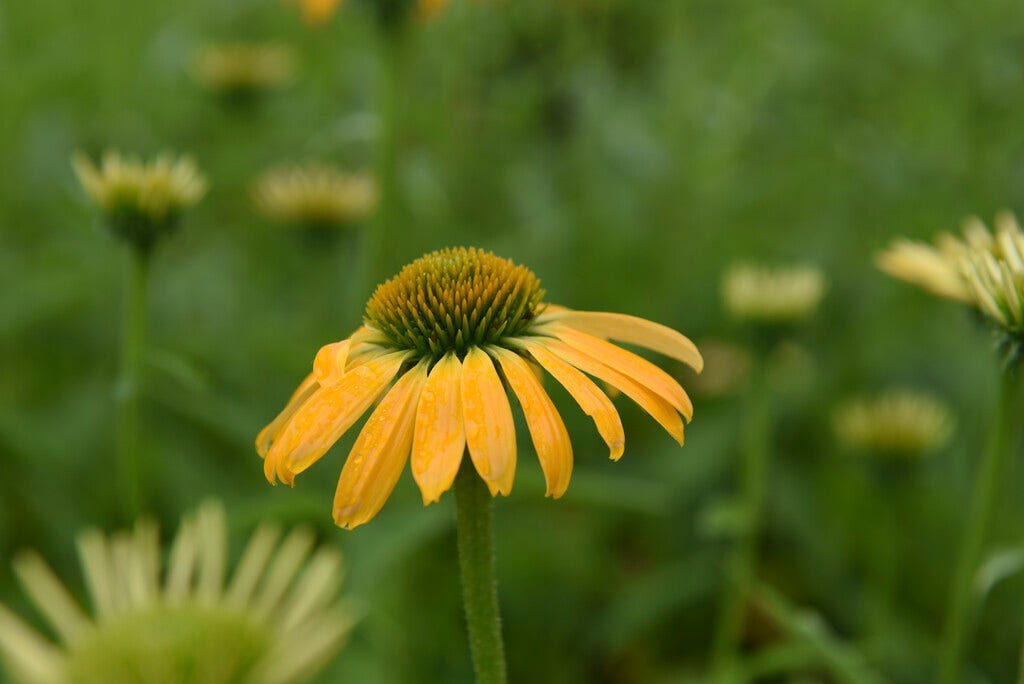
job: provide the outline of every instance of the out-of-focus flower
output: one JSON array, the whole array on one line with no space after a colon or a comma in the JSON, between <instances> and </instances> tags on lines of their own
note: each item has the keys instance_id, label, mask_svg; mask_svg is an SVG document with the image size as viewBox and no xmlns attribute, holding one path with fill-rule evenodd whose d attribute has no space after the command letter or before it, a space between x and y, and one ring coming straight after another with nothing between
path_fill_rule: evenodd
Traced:
<instances>
[{"instance_id":1,"label":"out-of-focus flower","mask_svg":"<svg viewBox=\"0 0 1024 684\"><path fill-rule=\"evenodd\" d=\"M341 228L350 226L364 220L373 212L378 200L378 190L374 177L363 173L346 174L332 167L319 165L281 167L269 171L259 178L252 193L257 207L269 220L295 226L323 228Z\"/></svg>"},{"instance_id":2,"label":"out-of-focus flower","mask_svg":"<svg viewBox=\"0 0 1024 684\"><path fill-rule=\"evenodd\" d=\"M0 604L0 652L14 680L25 684L236 684L289 684L304 681L318 671L339 649L351 625L350 612L335 598L343 575L339 553L323 548L310 555L315 539L309 530L293 530L278 547L279 529L263 525L253 534L230 581L226 583L227 545L223 508L210 502L184 520L173 543L163 578L156 525L140 521L133 532L107 537L93 530L79 536L79 552L94 615L87 615L47 564L32 551L15 559L15 571L25 591L58 637L60 644L49 641Z\"/></svg>"},{"instance_id":3,"label":"out-of-focus flower","mask_svg":"<svg viewBox=\"0 0 1024 684\"><path fill-rule=\"evenodd\" d=\"M360 433L342 470L334 501L334 521L349 529L373 519L389 496L411 455L413 475L426 504L436 501L452 484L466 451L493 495L507 495L512 488L517 455L515 430L507 386L521 405L551 496L562 496L569 484L573 460L569 436L559 414L531 368L535 363L553 376L595 422L615 461L623 454L625 437L619 414L607 396L585 373L617 388L640 405L682 445L685 420L692 418L692 405L685 391L673 378L652 363L609 342L608 338L652 349L699 369L704 365L697 348L684 335L662 325L623 314L575 311L543 304L540 282L529 269L481 250L458 248L430 253L402 269L398 275L378 287L366 307L363 326L347 339L324 346L315 357L313 371L300 385L283 411L256 437L267 480L294 484L294 478L314 463L381 397Z\"/></svg>"},{"instance_id":4,"label":"out-of-focus flower","mask_svg":"<svg viewBox=\"0 0 1024 684\"><path fill-rule=\"evenodd\" d=\"M769 268L742 264L731 267L723 279L723 297L726 308L733 316L755 322L768 323L780 323L793 322L807 317L817 309L825 293L825 279L820 269L809 267Z\"/></svg>"},{"instance_id":5,"label":"out-of-focus flower","mask_svg":"<svg viewBox=\"0 0 1024 684\"><path fill-rule=\"evenodd\" d=\"M1023 234L1014 216L1009 211L997 214L995 234L991 233L980 219L971 216L963 223L962 238L948 233L938 235L933 245L900 238L888 249L880 253L875 259L879 269L891 276L918 286L937 296L973 306L979 305L974 291L965 276L964 259L972 253L982 254L987 253L996 258L1002 258L1005 249Z\"/></svg>"},{"instance_id":6,"label":"out-of-focus flower","mask_svg":"<svg viewBox=\"0 0 1024 684\"><path fill-rule=\"evenodd\" d=\"M333 17L343 0L289 0L294 4L298 4L304 20L308 24L312 26L319 26L327 23Z\"/></svg>"},{"instance_id":7,"label":"out-of-focus flower","mask_svg":"<svg viewBox=\"0 0 1024 684\"><path fill-rule=\"evenodd\" d=\"M233 43L207 46L198 52L193 61L193 74L198 82L211 90L233 98L246 98L283 87L291 82L297 70L297 61L293 50L289 46L273 43Z\"/></svg>"},{"instance_id":8,"label":"out-of-focus flower","mask_svg":"<svg viewBox=\"0 0 1024 684\"><path fill-rule=\"evenodd\" d=\"M997 249L972 249L962 259L963 272L970 291L979 310L1006 332L1017 337L1024 335L1024 234L1018 229L1001 231L997 235Z\"/></svg>"},{"instance_id":9,"label":"out-of-focus flower","mask_svg":"<svg viewBox=\"0 0 1024 684\"><path fill-rule=\"evenodd\" d=\"M393 21L397 18L413 13L421 19L426 20L432 19L441 13L448 5L451 0L370 0L376 9L379 16ZM345 0L285 0L285 2L298 7L305 22L311 26L322 26L331 20Z\"/></svg>"},{"instance_id":10,"label":"out-of-focus flower","mask_svg":"<svg viewBox=\"0 0 1024 684\"><path fill-rule=\"evenodd\" d=\"M752 366L752 359L750 351L743 347L724 340L704 339L697 342L705 362L705 367L702 373L687 372L685 378L692 393L706 397L724 397L739 392L749 379Z\"/></svg>"},{"instance_id":11,"label":"out-of-focus flower","mask_svg":"<svg viewBox=\"0 0 1024 684\"><path fill-rule=\"evenodd\" d=\"M204 195L208 184L190 157L175 158L167 153L150 162L144 162L134 157L126 157L108 150L97 168L85 154L77 153L72 157L72 166L86 194L100 208L115 234L142 249L147 249L160 237L173 231L183 210L195 205Z\"/></svg>"},{"instance_id":12,"label":"out-of-focus flower","mask_svg":"<svg viewBox=\"0 0 1024 684\"><path fill-rule=\"evenodd\" d=\"M837 437L849 448L882 456L905 457L917 457L936 450L948 441L954 426L954 420L947 405L931 395L904 389L893 389L875 398L851 400L841 405L834 413L833 424Z\"/></svg>"}]
</instances>

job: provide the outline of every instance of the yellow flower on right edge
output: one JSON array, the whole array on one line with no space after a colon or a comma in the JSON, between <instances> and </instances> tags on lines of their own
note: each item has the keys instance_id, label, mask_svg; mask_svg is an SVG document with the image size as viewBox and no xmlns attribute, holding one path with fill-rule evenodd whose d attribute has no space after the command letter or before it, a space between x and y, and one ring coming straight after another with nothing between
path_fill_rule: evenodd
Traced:
<instances>
[{"instance_id":1,"label":"yellow flower on right edge","mask_svg":"<svg viewBox=\"0 0 1024 684\"><path fill-rule=\"evenodd\" d=\"M607 340L634 344L679 360L700 371L704 362L694 343L677 331L650 321L618 313L576 311L544 304L540 281L529 269L479 249L455 248L434 252L414 261L377 289L367 305L363 326L346 339L322 347L314 360L312 373L303 381L281 413L255 439L268 481L293 484L295 477L317 462L366 411L376 404L354 444L340 476L332 514L337 525L351 529L372 519L385 503L409 460L425 504L433 503L452 486L466 453L493 496L511 492L517 461L515 426L508 391L516 395L547 483L547 496L560 497L568 487L573 465L572 445L563 421L535 372L538 367L550 373L594 422L614 461L623 456L625 436L620 416L608 396L588 375L621 391L654 418L682 446L685 421L692 419L693 405L678 381L653 363Z\"/></svg>"},{"instance_id":2,"label":"yellow flower on right edge","mask_svg":"<svg viewBox=\"0 0 1024 684\"><path fill-rule=\"evenodd\" d=\"M1012 258L1014 253L1019 252L1017 245L1024 236L1014 215L1005 211L998 214L995 221L995 231L991 232L979 218L971 217L964 222L961 237L945 232L938 235L933 244L899 238L887 249L877 255L876 264L880 270L893 277L915 285L939 297L980 308L977 289L972 285L968 272L973 269L972 263L988 255L996 261Z\"/></svg>"}]
</instances>

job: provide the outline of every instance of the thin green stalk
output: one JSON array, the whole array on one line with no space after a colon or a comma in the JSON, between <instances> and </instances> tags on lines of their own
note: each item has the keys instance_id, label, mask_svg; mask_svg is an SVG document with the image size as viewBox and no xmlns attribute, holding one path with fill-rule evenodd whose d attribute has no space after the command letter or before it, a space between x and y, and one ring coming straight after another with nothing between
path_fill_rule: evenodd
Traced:
<instances>
[{"instance_id":1,"label":"thin green stalk","mask_svg":"<svg viewBox=\"0 0 1024 684\"><path fill-rule=\"evenodd\" d=\"M129 248L127 256L121 350L121 362L115 397L117 408L117 478L121 499L122 513L128 521L134 519L140 511L141 494L139 445L140 401L145 338L146 298L149 258L148 252L141 249Z\"/></svg>"},{"instance_id":2,"label":"thin green stalk","mask_svg":"<svg viewBox=\"0 0 1024 684\"><path fill-rule=\"evenodd\" d=\"M714 640L711 663L714 682L730 682L742 677L738 655L745 609L756 579L757 549L764 508L764 497L772 437L769 394L765 368L762 363L757 363L750 382L741 467L742 497L744 524L728 562L728 578Z\"/></svg>"},{"instance_id":3,"label":"thin green stalk","mask_svg":"<svg viewBox=\"0 0 1024 684\"><path fill-rule=\"evenodd\" d=\"M507 681L505 657L497 590L491 496L485 484L476 472L469 458L464 458L455 483L458 549L465 612L468 628L470 650L478 684L502 684Z\"/></svg>"},{"instance_id":4,"label":"thin green stalk","mask_svg":"<svg viewBox=\"0 0 1024 684\"><path fill-rule=\"evenodd\" d=\"M375 286L392 272L392 243L397 233L398 199L397 166L398 144L398 127L401 117L401 101L406 37L404 26L386 26L381 28L379 52L381 63L377 85L377 106L376 177L379 189L379 198L375 219L364 233L365 239L362 251L362 297L369 297Z\"/></svg>"},{"instance_id":5,"label":"thin green stalk","mask_svg":"<svg viewBox=\"0 0 1024 684\"><path fill-rule=\"evenodd\" d=\"M944 638L940 664L939 684L957 684L960 677L964 652L972 616L972 584L980 559L987 530L994 506L1000 475L1004 469L1010 434L1014 421L1012 406L1016 388L1013 372L1003 372L995 418L977 478L971 504L970 517L966 526L946 617Z\"/></svg>"}]
</instances>

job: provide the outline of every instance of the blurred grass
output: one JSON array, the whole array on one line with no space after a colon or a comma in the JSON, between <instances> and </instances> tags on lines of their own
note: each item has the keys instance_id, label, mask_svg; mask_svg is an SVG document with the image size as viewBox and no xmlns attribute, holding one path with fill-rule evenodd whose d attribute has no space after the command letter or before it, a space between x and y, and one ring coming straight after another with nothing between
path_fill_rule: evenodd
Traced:
<instances>
[{"instance_id":1,"label":"blurred grass","mask_svg":"<svg viewBox=\"0 0 1024 684\"><path fill-rule=\"evenodd\" d=\"M761 577L795 605L812 606L843 643L867 640L865 609L879 589L870 583L876 508L897 499L906 519L889 649L865 651L870 667L895 682L928 682L975 454L988 422L995 377L986 337L962 314L872 270L871 255L895 234L923 237L953 228L970 212L988 219L998 208L1024 209L1024 6L1012 2L797 3L516 0L461 4L412 34L399 129L397 214L403 229L386 248L393 266L448 244L476 244L533 267L553 300L573 307L623 311L665 322L694 337L740 338L718 304L719 274L735 259L811 261L825 267L831 283L826 309L801 339L807 355L778 371L779 459L772 481ZM357 169L372 164L375 85L380 66L373 24L355 1L323 30L310 31L286 7L267 1L147 3L40 0L0 5L0 274L0 464L0 602L23 607L6 559L18 547L36 547L79 589L72 537L81 526L113 524L111 405L120 303L120 254L75 185L67 160L74 149L193 153L213 182L210 194L158 256L153 271L149 402L146 413L153 512L169 531L181 512L210 494L225 498L239 533L264 517L315 524L323 538L346 549L353 592L366 614L352 642L321 681L469 681L460 614L450 501L424 511L408 475L377 520L352 534L330 525L329 500L349 437L293 489L267 487L251 440L304 374L318 345L348 335L370 290L353 273L359 239L318 250L263 222L250 206L249 182L265 166L313 157ZM544 500L538 467L525 447L516 492L497 504L499 559L512 680L587 682L686 681L699 677L713 623L723 542L700 532L698 520L730 494L739 415L732 399L700 399L682 452L635 407L621 404L630 444L622 463L608 463L591 423L554 389L577 447L577 475L563 501ZM839 398L893 383L911 383L947 396L961 417L955 443L893 488L884 488L835 450L826 419ZM291 88L249 109L230 109L188 79L188 59L209 40L274 39L299 51L301 75ZM1008 681L1022 633L1024 585L1013 576L992 589L972 652L975 681ZM1023 534L1021 502L1006 495L992 539L1018 547ZM780 627L763 620L749 636L751 643L778 648ZM1018 449L1004 484L1007 495L1024 484Z\"/></svg>"}]
</instances>

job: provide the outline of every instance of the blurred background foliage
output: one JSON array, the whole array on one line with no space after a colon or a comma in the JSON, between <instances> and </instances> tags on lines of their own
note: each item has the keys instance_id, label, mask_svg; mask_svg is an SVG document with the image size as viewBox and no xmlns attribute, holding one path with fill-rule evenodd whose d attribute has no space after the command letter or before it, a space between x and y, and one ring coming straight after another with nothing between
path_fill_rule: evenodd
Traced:
<instances>
[{"instance_id":1,"label":"blurred background foliage","mask_svg":"<svg viewBox=\"0 0 1024 684\"><path fill-rule=\"evenodd\" d=\"M874 271L871 256L897 233L919 238L956 227L965 215L1024 208L1024 5L1010 1L866 3L583 0L456 3L432 22L413 25L403 44L396 138L395 225L385 246L387 272L438 246L475 244L530 266L543 280L549 300L577 308L629 312L671 325L694 338L744 342L720 305L720 274L735 260L813 263L825 268L831 286L822 313L773 358L777 439L760 567L764 587L750 606L745 633L753 671L768 681L930 681L974 463L988 423L996 376L989 339L964 313ZM150 155L169 148L193 154L211 181L211 192L156 255L152 276L146 410L147 508L169 532L181 513L208 496L224 497L237 538L262 518L311 524L347 553L350 592L364 616L350 643L319 681L395 682L470 681L459 599L451 496L424 510L408 473L377 520L352 533L332 527L329 504L350 436L292 489L267 486L251 441L307 371L317 347L351 333L373 284L357 264L372 223L332 243L311 243L258 217L249 192L256 174L271 165L314 159L354 170L372 170L382 49L378 27L357 0L320 29L304 26L295 9L267 0L159 3L38 0L0 3L0 354L0 602L24 609L7 560L18 547L35 547L79 590L72 535L85 525L115 526L112 387L117 365L123 255L78 188L68 162L73 151L113 148ZM630 443L621 463L609 462L591 423L554 387L576 445L577 472L563 501L544 500L540 470L525 445L514 493L496 503L499 571L512 681L607 682L700 681L716 616L743 409L737 396L695 396L697 411L682 451L634 406L620 401ZM927 460L898 466L855 458L836 447L829 414L841 399L896 383L927 389L949 400L960 424L951 445ZM189 77L192 55L213 41L273 40L294 47L298 73L291 86L249 104L224 102ZM969 681L1009 681L1015 665L1024 621L1024 578L1010 574L991 588L971 651ZM1018 447L991 537L1012 571L1024 539ZM896 578L879 582L886 539L896 534Z\"/></svg>"}]
</instances>

